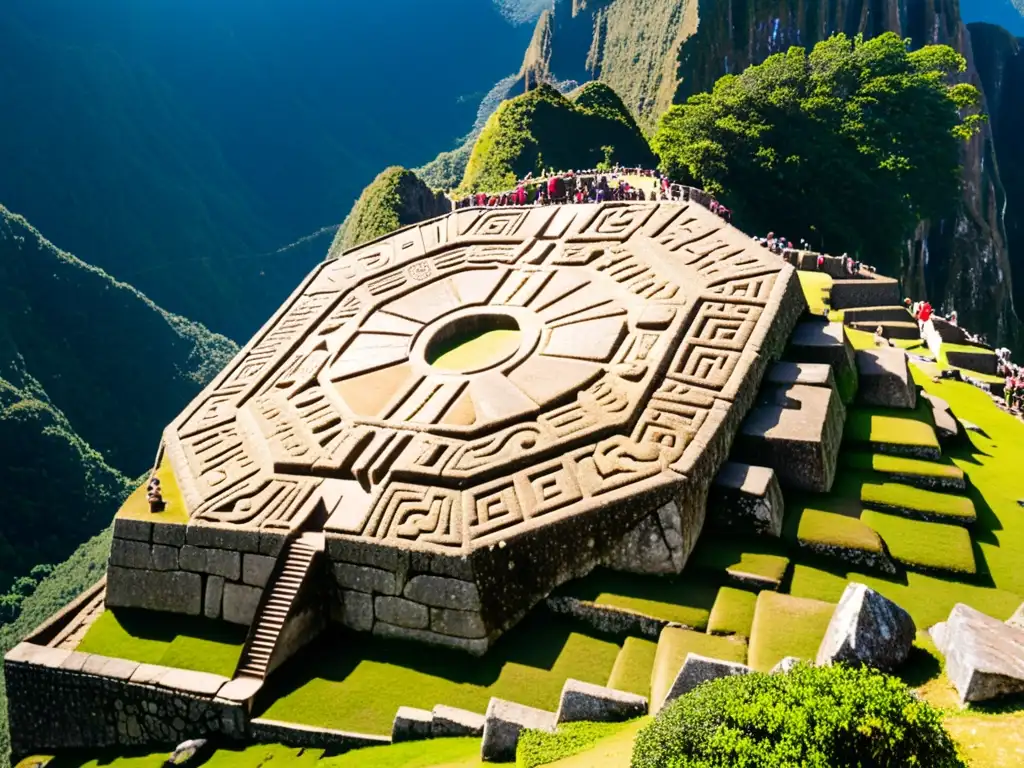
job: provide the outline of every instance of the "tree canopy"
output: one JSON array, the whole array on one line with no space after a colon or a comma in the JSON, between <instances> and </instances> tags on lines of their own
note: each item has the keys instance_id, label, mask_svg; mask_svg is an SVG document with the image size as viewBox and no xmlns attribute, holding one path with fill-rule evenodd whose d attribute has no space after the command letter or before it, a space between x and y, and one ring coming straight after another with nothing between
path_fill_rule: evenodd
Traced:
<instances>
[{"instance_id":1,"label":"tree canopy","mask_svg":"<svg viewBox=\"0 0 1024 768\"><path fill-rule=\"evenodd\" d=\"M748 229L781 232L791 239L804 236L814 245L830 252L859 253L868 263L892 265L901 240L911 234L919 220L938 217L950 211L959 194L961 144L975 133L984 117L978 114L979 90L957 77L966 70L965 58L947 45L930 45L914 51L894 32L868 40L837 35L818 43L810 53L796 46L740 73L718 79L711 93L698 94L663 114L652 143L664 171L674 178L691 180L729 203Z\"/></svg>"}]
</instances>

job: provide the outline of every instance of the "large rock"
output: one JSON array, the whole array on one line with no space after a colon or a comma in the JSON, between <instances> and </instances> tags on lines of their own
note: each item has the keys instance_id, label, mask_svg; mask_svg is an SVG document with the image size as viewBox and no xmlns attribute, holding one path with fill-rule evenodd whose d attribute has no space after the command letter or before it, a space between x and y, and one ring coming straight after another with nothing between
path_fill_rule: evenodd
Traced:
<instances>
[{"instance_id":1,"label":"large rock","mask_svg":"<svg viewBox=\"0 0 1024 768\"><path fill-rule=\"evenodd\" d=\"M481 756L484 761L497 762L511 762L515 760L519 735L523 729L543 730L553 732L556 725L556 717L554 713L496 698L491 698L486 712L481 747Z\"/></svg>"},{"instance_id":2,"label":"large rock","mask_svg":"<svg viewBox=\"0 0 1024 768\"><path fill-rule=\"evenodd\" d=\"M748 674L754 671L746 665L703 656L690 652L687 656L674 681L663 701L658 704L659 710L671 702L705 682L723 677L735 675Z\"/></svg>"},{"instance_id":3,"label":"large rock","mask_svg":"<svg viewBox=\"0 0 1024 768\"><path fill-rule=\"evenodd\" d=\"M781 535L784 510L783 495L774 471L770 468L727 461L715 478L710 489L708 501L708 518L713 524L743 532L777 537Z\"/></svg>"},{"instance_id":4,"label":"large rock","mask_svg":"<svg viewBox=\"0 0 1024 768\"><path fill-rule=\"evenodd\" d=\"M559 708L556 714L556 723L585 721L590 722L619 722L646 715L649 707L646 697L572 679L568 679L563 686Z\"/></svg>"},{"instance_id":5,"label":"large rock","mask_svg":"<svg viewBox=\"0 0 1024 768\"><path fill-rule=\"evenodd\" d=\"M856 361L859 378L858 398L865 404L885 407L913 409L917 403L916 389L905 352L896 348L878 348L880 349L861 350L856 353Z\"/></svg>"},{"instance_id":6,"label":"large rock","mask_svg":"<svg viewBox=\"0 0 1024 768\"><path fill-rule=\"evenodd\" d=\"M1024 630L1008 622L1004 623L963 604L956 604L946 621L932 627L930 633L937 647L945 656L946 674L958 692L961 703L985 701L1005 695L1024 692Z\"/></svg>"},{"instance_id":7,"label":"large rock","mask_svg":"<svg viewBox=\"0 0 1024 768\"><path fill-rule=\"evenodd\" d=\"M897 669L907 658L916 633L916 627L910 615L899 606L863 584L851 583L846 588L834 612L817 654L816 663L820 665L836 662L863 664L883 670Z\"/></svg>"}]
</instances>

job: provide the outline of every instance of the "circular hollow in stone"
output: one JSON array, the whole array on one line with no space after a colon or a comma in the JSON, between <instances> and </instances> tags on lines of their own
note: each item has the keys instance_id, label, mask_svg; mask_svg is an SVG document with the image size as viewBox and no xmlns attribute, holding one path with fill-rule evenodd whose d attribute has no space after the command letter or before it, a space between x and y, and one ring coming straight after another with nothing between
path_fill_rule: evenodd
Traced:
<instances>
[{"instance_id":1,"label":"circular hollow in stone","mask_svg":"<svg viewBox=\"0 0 1024 768\"><path fill-rule=\"evenodd\" d=\"M437 329L426 345L425 356L427 363L437 370L466 373L494 367L513 357L520 350L523 335L517 320L509 314L488 312L458 316Z\"/></svg>"}]
</instances>

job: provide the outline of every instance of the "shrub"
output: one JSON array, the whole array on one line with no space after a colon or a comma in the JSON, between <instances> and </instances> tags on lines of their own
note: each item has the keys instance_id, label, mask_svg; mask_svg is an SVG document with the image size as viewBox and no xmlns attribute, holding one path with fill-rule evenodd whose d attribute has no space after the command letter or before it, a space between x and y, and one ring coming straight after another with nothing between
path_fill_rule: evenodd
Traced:
<instances>
[{"instance_id":1,"label":"shrub","mask_svg":"<svg viewBox=\"0 0 1024 768\"><path fill-rule=\"evenodd\" d=\"M754 768L768 765L779 768L907 768L963 768L951 736L943 728L939 711L914 697L912 691L898 679L867 668L853 668L842 665L819 667L800 665L788 674L732 676L706 683L667 706L650 725L641 731L634 745L632 768Z\"/></svg>"}]
</instances>

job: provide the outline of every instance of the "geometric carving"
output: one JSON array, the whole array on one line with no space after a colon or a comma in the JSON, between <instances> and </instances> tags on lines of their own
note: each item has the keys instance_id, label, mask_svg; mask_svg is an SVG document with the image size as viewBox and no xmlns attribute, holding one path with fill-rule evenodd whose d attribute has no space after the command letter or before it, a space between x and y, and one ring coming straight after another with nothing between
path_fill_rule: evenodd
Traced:
<instances>
[{"instance_id":1,"label":"geometric carving","mask_svg":"<svg viewBox=\"0 0 1024 768\"><path fill-rule=\"evenodd\" d=\"M400 231L320 265L263 329L165 432L164 445L193 524L257 529L325 526L329 534L369 547L408 549L442 557L497 557L498 546L528 540L548 524L592 525L614 537L651 511L628 503L634 495L679 493L687 479L674 468L689 445L711 439L722 419L710 411L728 407L750 375L750 339L765 339L794 277L793 269L698 204L614 201L602 204L465 210ZM504 593L513 603L518 583L506 568Z\"/></svg>"}]
</instances>

